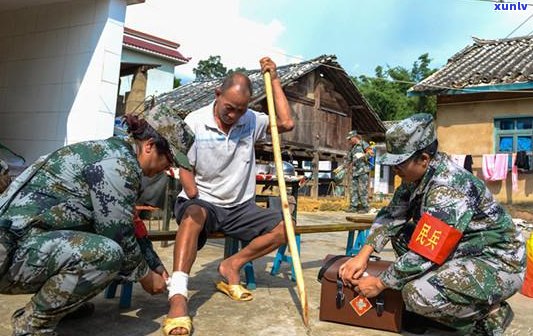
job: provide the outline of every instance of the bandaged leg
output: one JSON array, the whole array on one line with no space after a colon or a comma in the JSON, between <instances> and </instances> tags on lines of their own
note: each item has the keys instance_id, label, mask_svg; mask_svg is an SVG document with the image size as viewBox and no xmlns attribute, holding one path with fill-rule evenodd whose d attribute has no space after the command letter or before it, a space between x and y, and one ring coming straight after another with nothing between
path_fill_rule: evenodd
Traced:
<instances>
[{"instance_id":1,"label":"bandaged leg","mask_svg":"<svg viewBox=\"0 0 533 336\"><path fill-rule=\"evenodd\" d=\"M188 300L188 281L189 275L180 271L176 271L178 272L173 272L171 277L167 281L168 297L169 301L174 295L179 294L183 296Z\"/></svg>"}]
</instances>

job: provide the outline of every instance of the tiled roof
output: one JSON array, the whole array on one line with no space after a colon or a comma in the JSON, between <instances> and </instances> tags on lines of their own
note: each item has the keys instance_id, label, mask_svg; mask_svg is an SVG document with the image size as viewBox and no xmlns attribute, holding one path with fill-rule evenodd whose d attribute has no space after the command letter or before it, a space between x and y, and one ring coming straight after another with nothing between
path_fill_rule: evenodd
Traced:
<instances>
[{"instance_id":1,"label":"tiled roof","mask_svg":"<svg viewBox=\"0 0 533 336\"><path fill-rule=\"evenodd\" d=\"M350 106L364 106L363 110L359 110L354 122L357 129L367 130L367 132L384 133L385 129L379 118L359 92L353 82L345 71L336 61L336 57L332 55L323 55L314 59L298 63L280 66L277 69L283 88L321 66L321 72L328 78L334 82L337 91L341 92L345 97ZM186 114L211 103L214 99L215 88L222 84L223 78L218 78L204 81L195 81L181 86L170 92L161 95L156 98L156 103L167 102L174 108ZM265 98L265 93L263 77L260 70L247 70L246 73L252 82L253 90L253 94L250 106L260 101Z\"/></svg>"},{"instance_id":2,"label":"tiled roof","mask_svg":"<svg viewBox=\"0 0 533 336\"><path fill-rule=\"evenodd\" d=\"M448 90L459 89L501 84L517 84L533 81L533 36L527 36L514 38L489 40L474 38L474 44L465 48L453 56L443 68L410 89L411 92L422 92L426 94L437 94Z\"/></svg>"},{"instance_id":3,"label":"tiled roof","mask_svg":"<svg viewBox=\"0 0 533 336\"><path fill-rule=\"evenodd\" d=\"M128 27L124 28L123 45L132 49L139 50L143 52L165 57L179 64L187 63L190 59L182 55L178 50L179 44L171 41L167 40L145 33L134 30Z\"/></svg>"}]
</instances>

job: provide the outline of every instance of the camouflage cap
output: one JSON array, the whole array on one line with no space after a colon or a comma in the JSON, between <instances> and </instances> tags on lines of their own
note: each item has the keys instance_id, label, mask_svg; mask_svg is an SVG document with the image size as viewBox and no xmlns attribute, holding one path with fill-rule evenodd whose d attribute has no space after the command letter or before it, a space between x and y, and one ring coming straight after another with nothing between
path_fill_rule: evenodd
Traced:
<instances>
[{"instance_id":1,"label":"camouflage cap","mask_svg":"<svg viewBox=\"0 0 533 336\"><path fill-rule=\"evenodd\" d=\"M358 134L356 130L352 130L348 132L346 138L348 140L355 136L359 135Z\"/></svg>"},{"instance_id":2,"label":"camouflage cap","mask_svg":"<svg viewBox=\"0 0 533 336\"><path fill-rule=\"evenodd\" d=\"M164 138L167 140L176 166L180 166L189 170L192 169L187 157L187 153L194 142L194 134L188 125L178 116L178 112L165 104L160 104L145 112L140 117L145 119L152 128Z\"/></svg>"},{"instance_id":3,"label":"camouflage cap","mask_svg":"<svg viewBox=\"0 0 533 336\"><path fill-rule=\"evenodd\" d=\"M423 113L419 113L403 120L390 128L386 133L386 153L382 155L379 161L381 165L396 165L401 163L410 158L415 152L428 146L436 140L436 135L433 118L430 114Z\"/></svg>"}]
</instances>

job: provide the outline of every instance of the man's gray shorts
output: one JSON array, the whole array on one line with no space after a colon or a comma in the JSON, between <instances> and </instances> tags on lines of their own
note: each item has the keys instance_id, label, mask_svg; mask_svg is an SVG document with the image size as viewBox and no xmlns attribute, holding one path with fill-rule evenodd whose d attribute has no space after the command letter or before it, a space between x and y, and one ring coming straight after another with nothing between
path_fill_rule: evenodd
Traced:
<instances>
[{"instance_id":1,"label":"man's gray shorts","mask_svg":"<svg viewBox=\"0 0 533 336\"><path fill-rule=\"evenodd\" d=\"M273 230L283 219L281 209L277 208L263 208L258 206L253 199L245 202L234 207L227 208L219 207L208 202L198 199L189 200L181 197L176 200L174 212L178 225L179 225L187 207L194 204L203 207L207 212L207 218L203 230L198 239L198 250L204 246L207 239L207 235L212 232L221 232L228 236L236 238L243 241L250 241L259 236L267 233Z\"/></svg>"}]
</instances>

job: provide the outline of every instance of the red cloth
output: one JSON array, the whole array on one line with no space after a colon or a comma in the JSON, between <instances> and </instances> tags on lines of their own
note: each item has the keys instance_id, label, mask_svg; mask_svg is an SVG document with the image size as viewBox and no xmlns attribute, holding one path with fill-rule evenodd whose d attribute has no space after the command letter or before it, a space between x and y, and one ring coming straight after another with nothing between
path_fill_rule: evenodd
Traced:
<instances>
[{"instance_id":1,"label":"red cloth","mask_svg":"<svg viewBox=\"0 0 533 336\"><path fill-rule=\"evenodd\" d=\"M434 262L441 266L447 258L454 250L462 236L462 233L458 230L435 217L434 217L427 213L424 213L418 223L408 245L409 249Z\"/></svg>"},{"instance_id":2,"label":"red cloth","mask_svg":"<svg viewBox=\"0 0 533 336\"><path fill-rule=\"evenodd\" d=\"M135 214L133 221L134 227L134 234L137 239L142 238L148 236L148 232L146 227L143 221L138 215L139 214Z\"/></svg>"},{"instance_id":3,"label":"red cloth","mask_svg":"<svg viewBox=\"0 0 533 336\"><path fill-rule=\"evenodd\" d=\"M273 176L272 174L256 174L256 181L267 181L272 180Z\"/></svg>"}]
</instances>

